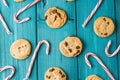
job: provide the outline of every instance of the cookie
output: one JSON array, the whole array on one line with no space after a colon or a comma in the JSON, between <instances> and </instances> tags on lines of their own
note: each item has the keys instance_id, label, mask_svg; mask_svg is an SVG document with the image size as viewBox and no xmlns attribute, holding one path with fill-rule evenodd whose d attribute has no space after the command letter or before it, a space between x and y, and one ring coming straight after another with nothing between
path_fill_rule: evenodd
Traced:
<instances>
[{"instance_id":1,"label":"cookie","mask_svg":"<svg viewBox=\"0 0 120 80\"><path fill-rule=\"evenodd\" d=\"M70 36L68 37L61 42L59 46L61 52L64 56L69 57L74 57L80 54L82 50L82 44L81 40L77 37L73 36Z\"/></svg>"},{"instance_id":2,"label":"cookie","mask_svg":"<svg viewBox=\"0 0 120 80\"><path fill-rule=\"evenodd\" d=\"M46 11L45 16L45 20L48 26L52 28L60 28L61 27L66 23L67 17L66 13L62 10L55 7L51 8L50 8Z\"/></svg>"},{"instance_id":3,"label":"cookie","mask_svg":"<svg viewBox=\"0 0 120 80\"><path fill-rule=\"evenodd\" d=\"M11 45L10 50L11 56L12 56L17 59L23 59L27 58L30 54L31 50L31 46L29 42L27 40L21 39L16 41Z\"/></svg>"},{"instance_id":4,"label":"cookie","mask_svg":"<svg viewBox=\"0 0 120 80\"><path fill-rule=\"evenodd\" d=\"M107 37L111 35L113 33L114 29L114 24L112 20L110 18L106 17L99 17L94 23L94 32L100 37Z\"/></svg>"},{"instance_id":5,"label":"cookie","mask_svg":"<svg viewBox=\"0 0 120 80\"><path fill-rule=\"evenodd\" d=\"M23 2L23 0L13 0L16 2Z\"/></svg>"},{"instance_id":6,"label":"cookie","mask_svg":"<svg viewBox=\"0 0 120 80\"><path fill-rule=\"evenodd\" d=\"M44 77L45 80L66 80L66 75L60 68L54 67L52 67L48 69L45 74Z\"/></svg>"},{"instance_id":7,"label":"cookie","mask_svg":"<svg viewBox=\"0 0 120 80\"><path fill-rule=\"evenodd\" d=\"M73 2L75 0L65 0L68 2Z\"/></svg>"},{"instance_id":8,"label":"cookie","mask_svg":"<svg viewBox=\"0 0 120 80\"><path fill-rule=\"evenodd\" d=\"M89 76L85 79L88 80L104 80L102 79L96 75L94 74Z\"/></svg>"}]
</instances>

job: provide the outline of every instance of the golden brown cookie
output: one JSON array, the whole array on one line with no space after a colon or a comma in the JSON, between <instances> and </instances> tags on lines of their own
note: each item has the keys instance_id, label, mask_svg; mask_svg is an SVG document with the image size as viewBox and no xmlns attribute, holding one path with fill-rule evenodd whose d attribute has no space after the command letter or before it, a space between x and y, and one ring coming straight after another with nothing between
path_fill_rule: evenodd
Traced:
<instances>
[{"instance_id":1,"label":"golden brown cookie","mask_svg":"<svg viewBox=\"0 0 120 80\"><path fill-rule=\"evenodd\" d=\"M85 79L88 80L104 80L102 79L96 75L94 74L89 76Z\"/></svg>"},{"instance_id":2,"label":"golden brown cookie","mask_svg":"<svg viewBox=\"0 0 120 80\"><path fill-rule=\"evenodd\" d=\"M99 17L94 23L94 32L100 37L107 37L111 35L113 33L114 29L114 24L112 20L110 18L106 17Z\"/></svg>"},{"instance_id":3,"label":"golden brown cookie","mask_svg":"<svg viewBox=\"0 0 120 80\"><path fill-rule=\"evenodd\" d=\"M45 16L45 18L47 25L51 27L52 28L60 28L61 27L66 23L67 17L66 13L62 10L55 7L51 8L50 8L46 11Z\"/></svg>"},{"instance_id":4,"label":"golden brown cookie","mask_svg":"<svg viewBox=\"0 0 120 80\"><path fill-rule=\"evenodd\" d=\"M16 2L23 2L23 0L13 0Z\"/></svg>"},{"instance_id":5,"label":"golden brown cookie","mask_svg":"<svg viewBox=\"0 0 120 80\"><path fill-rule=\"evenodd\" d=\"M66 75L60 68L54 67L52 67L48 69L45 74L44 77L45 80L66 80Z\"/></svg>"},{"instance_id":6,"label":"golden brown cookie","mask_svg":"<svg viewBox=\"0 0 120 80\"><path fill-rule=\"evenodd\" d=\"M30 54L31 50L31 46L29 42L27 40L21 39L16 41L11 45L10 52L11 54L14 58L19 59L23 59L27 58Z\"/></svg>"},{"instance_id":7,"label":"golden brown cookie","mask_svg":"<svg viewBox=\"0 0 120 80\"><path fill-rule=\"evenodd\" d=\"M73 36L70 36L68 37L60 43L59 47L62 54L67 57L74 57L80 54L82 50L82 44L81 40L77 37Z\"/></svg>"}]
</instances>

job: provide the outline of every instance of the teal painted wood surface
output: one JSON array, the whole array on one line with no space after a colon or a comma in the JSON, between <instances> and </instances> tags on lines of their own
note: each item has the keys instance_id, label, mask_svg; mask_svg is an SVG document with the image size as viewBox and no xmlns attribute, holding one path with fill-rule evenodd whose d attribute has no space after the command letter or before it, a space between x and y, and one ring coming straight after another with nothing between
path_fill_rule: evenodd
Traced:
<instances>
[{"instance_id":1,"label":"teal painted wood surface","mask_svg":"<svg viewBox=\"0 0 120 80\"><path fill-rule=\"evenodd\" d=\"M50 53L47 57L45 54L45 49L46 45L42 45L40 49L33 68L32 73L29 79L30 80L44 80L44 74L47 69L53 66L59 67L63 69L67 75L67 80L85 80L85 79L88 75L95 74L99 75L99 76L105 80L110 80L110 79L97 62L96 60L91 57L89 58L94 68L90 69L89 69L85 62L84 57L87 52L93 52L97 54L109 69L115 78L116 80L120 80L120 54L114 57L110 58L106 57L104 50L105 47L108 41L108 40L112 40L112 45L110 48L110 52L113 52L120 43L120 0L103 0L102 4L96 13L85 28L82 28L82 24L93 8L96 4L98 0L91 0L93 1L85 0L77 0L74 2L67 2L64 0L42 0L36 5L30 8L24 12L19 16L19 20L20 19L30 16L31 18L32 19L22 24L17 24L19 23L14 22L13 17L14 14L21 8L34 0L24 0L26 1L20 3L16 3L13 1L7 0L9 4L8 8L3 5L2 1L0 1L0 11L3 15L10 29L13 33L12 35L7 35L0 21L0 32L1 36L0 43L0 67L2 67L8 65L12 65L16 68L16 72L14 76L11 80L21 80L25 77L30 60L33 54L33 52L37 44L40 40L45 39L49 41L51 46ZM60 53L59 48L59 43L65 38L70 35L74 35L79 37L82 40L83 44L83 50L81 54L77 57L73 58L69 58L65 57ZM67 23L62 28L58 29L52 29L47 26L44 19L44 14L49 7L57 7L64 10L67 14L68 18ZM114 32L110 37L106 38L101 38L95 35L94 31L93 30L93 24L95 20L96 19L101 16L107 16L111 18L112 18L115 23L115 27L116 27ZM29 40L32 46L32 51L30 57L24 60L17 60L11 57L9 49L11 44L15 41L15 40L23 38ZM0 80L4 80L7 75L9 74L10 70L6 70L5 72L0 73Z\"/></svg>"}]
</instances>

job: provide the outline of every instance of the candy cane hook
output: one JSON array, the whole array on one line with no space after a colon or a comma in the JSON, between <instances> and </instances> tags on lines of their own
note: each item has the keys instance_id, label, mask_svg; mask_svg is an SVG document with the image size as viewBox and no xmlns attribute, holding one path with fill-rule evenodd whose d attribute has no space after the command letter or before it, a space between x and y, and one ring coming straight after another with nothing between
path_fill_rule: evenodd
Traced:
<instances>
[{"instance_id":1,"label":"candy cane hook","mask_svg":"<svg viewBox=\"0 0 120 80\"><path fill-rule=\"evenodd\" d=\"M108 51L111 44L111 40L109 40L107 45L105 49L105 52L108 57L112 57L116 55L120 50L120 44L118 47L111 55Z\"/></svg>"},{"instance_id":2,"label":"candy cane hook","mask_svg":"<svg viewBox=\"0 0 120 80\"><path fill-rule=\"evenodd\" d=\"M90 14L87 18L82 25L84 28L93 16L97 10L100 6L102 2L102 0L98 0L98 2Z\"/></svg>"},{"instance_id":3,"label":"candy cane hook","mask_svg":"<svg viewBox=\"0 0 120 80\"><path fill-rule=\"evenodd\" d=\"M7 69L11 69L12 71L10 75L5 78L5 80L10 80L12 76L13 76L15 72L15 68L12 66L6 66L2 68L0 68L0 72L1 72Z\"/></svg>"},{"instance_id":4,"label":"candy cane hook","mask_svg":"<svg viewBox=\"0 0 120 80\"><path fill-rule=\"evenodd\" d=\"M8 7L8 5L6 1L7 0L2 0L3 4Z\"/></svg>"},{"instance_id":5,"label":"candy cane hook","mask_svg":"<svg viewBox=\"0 0 120 80\"><path fill-rule=\"evenodd\" d=\"M31 73L33 65L35 59L39 49L44 42L47 46L46 47L46 55L50 54L49 53L50 46L48 42L45 40L43 40L39 42L35 50L30 63L29 66L28 71L25 78L23 79L26 80L29 78L29 77Z\"/></svg>"},{"instance_id":6,"label":"candy cane hook","mask_svg":"<svg viewBox=\"0 0 120 80\"><path fill-rule=\"evenodd\" d=\"M94 57L104 70L110 78L111 80L115 80L115 79L108 69L107 68L99 58L98 56L97 58L97 55L93 53L89 52L85 55L85 60L87 65L88 65L89 68L91 68L91 65L88 59L89 55L90 56Z\"/></svg>"},{"instance_id":7,"label":"candy cane hook","mask_svg":"<svg viewBox=\"0 0 120 80\"><path fill-rule=\"evenodd\" d=\"M3 26L5 29L7 33L8 34L12 34L9 29L1 13L0 16L0 21L2 22Z\"/></svg>"},{"instance_id":8,"label":"candy cane hook","mask_svg":"<svg viewBox=\"0 0 120 80\"><path fill-rule=\"evenodd\" d=\"M35 0L31 3L30 3L23 8L18 11L14 16L14 21L19 22L17 23L22 23L27 21L31 18L28 17L21 20L18 20L17 17L24 11L34 5L40 1L41 0Z\"/></svg>"}]
</instances>

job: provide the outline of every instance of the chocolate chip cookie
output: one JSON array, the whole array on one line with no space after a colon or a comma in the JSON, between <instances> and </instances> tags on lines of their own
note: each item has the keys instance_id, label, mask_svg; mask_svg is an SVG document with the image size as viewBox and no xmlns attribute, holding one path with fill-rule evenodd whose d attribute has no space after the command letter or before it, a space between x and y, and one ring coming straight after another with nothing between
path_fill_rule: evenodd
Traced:
<instances>
[{"instance_id":1,"label":"chocolate chip cookie","mask_svg":"<svg viewBox=\"0 0 120 80\"><path fill-rule=\"evenodd\" d=\"M100 37L107 37L111 35L113 33L114 29L114 24L112 20L110 18L106 17L99 17L94 23L94 32Z\"/></svg>"},{"instance_id":2,"label":"chocolate chip cookie","mask_svg":"<svg viewBox=\"0 0 120 80\"><path fill-rule=\"evenodd\" d=\"M96 75L94 74L89 76L85 79L88 80L104 80L102 79Z\"/></svg>"},{"instance_id":3,"label":"chocolate chip cookie","mask_svg":"<svg viewBox=\"0 0 120 80\"><path fill-rule=\"evenodd\" d=\"M29 42L27 40L21 39L16 41L11 45L10 50L10 52L13 57L17 59L23 59L27 58L30 54L31 50L31 46Z\"/></svg>"},{"instance_id":4,"label":"chocolate chip cookie","mask_svg":"<svg viewBox=\"0 0 120 80\"><path fill-rule=\"evenodd\" d=\"M66 75L60 68L54 67L52 67L48 69L45 74L44 77L45 80L66 80Z\"/></svg>"},{"instance_id":5,"label":"chocolate chip cookie","mask_svg":"<svg viewBox=\"0 0 120 80\"><path fill-rule=\"evenodd\" d=\"M46 11L45 16L45 20L48 26L50 26L52 28L60 28L61 27L66 23L67 17L66 13L62 10L55 7L51 8L50 8Z\"/></svg>"},{"instance_id":6,"label":"chocolate chip cookie","mask_svg":"<svg viewBox=\"0 0 120 80\"><path fill-rule=\"evenodd\" d=\"M62 54L67 57L74 57L80 54L82 50L82 44L81 40L77 37L73 36L70 36L68 37L60 43L59 47Z\"/></svg>"}]
</instances>

